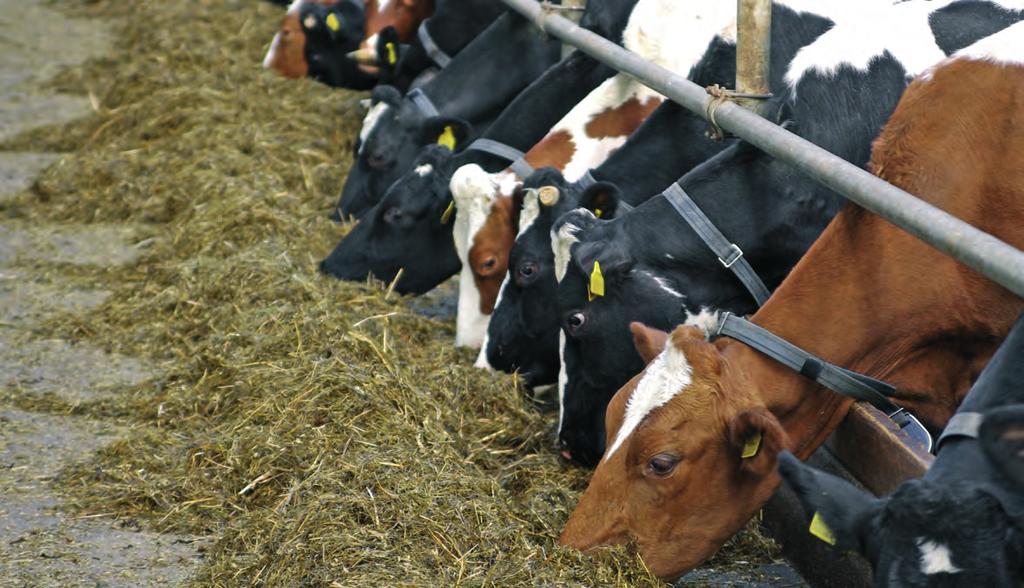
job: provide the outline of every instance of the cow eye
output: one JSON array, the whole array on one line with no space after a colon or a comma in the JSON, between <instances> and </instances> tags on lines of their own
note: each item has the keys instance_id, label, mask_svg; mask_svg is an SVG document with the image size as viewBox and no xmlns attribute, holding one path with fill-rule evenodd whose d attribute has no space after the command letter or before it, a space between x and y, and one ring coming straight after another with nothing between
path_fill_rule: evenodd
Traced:
<instances>
[{"instance_id":1,"label":"cow eye","mask_svg":"<svg viewBox=\"0 0 1024 588\"><path fill-rule=\"evenodd\" d=\"M385 222L392 223L398 222L402 219L403 213L399 208L395 207L390 207L385 213L384 218Z\"/></svg>"},{"instance_id":2,"label":"cow eye","mask_svg":"<svg viewBox=\"0 0 1024 588\"><path fill-rule=\"evenodd\" d=\"M652 475L656 477L666 477L672 474L680 462L680 458L674 455L667 453L661 453L650 458L647 465L647 471Z\"/></svg>"},{"instance_id":3,"label":"cow eye","mask_svg":"<svg viewBox=\"0 0 1024 588\"><path fill-rule=\"evenodd\" d=\"M586 323L586 316L581 312L577 312L568 316L566 320L567 329L574 335L578 333Z\"/></svg>"},{"instance_id":4,"label":"cow eye","mask_svg":"<svg viewBox=\"0 0 1024 588\"><path fill-rule=\"evenodd\" d=\"M522 285L531 281L538 273L538 267L536 263L532 262L526 262L519 265L517 271L517 282Z\"/></svg>"}]
</instances>

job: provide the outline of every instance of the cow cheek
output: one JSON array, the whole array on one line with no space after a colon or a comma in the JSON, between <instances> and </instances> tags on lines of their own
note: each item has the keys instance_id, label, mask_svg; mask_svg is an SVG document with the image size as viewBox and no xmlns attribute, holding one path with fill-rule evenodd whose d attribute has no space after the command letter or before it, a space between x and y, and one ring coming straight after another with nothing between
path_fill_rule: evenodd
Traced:
<instances>
[{"instance_id":1,"label":"cow cheek","mask_svg":"<svg viewBox=\"0 0 1024 588\"><path fill-rule=\"evenodd\" d=\"M628 539L625 512L628 506L624 501L629 499L628 485L620 482L621 475L617 476L602 475L601 469L615 463L602 462L565 526L559 540L560 544L582 551L592 549L600 546L625 543Z\"/></svg>"},{"instance_id":2,"label":"cow cheek","mask_svg":"<svg viewBox=\"0 0 1024 588\"><path fill-rule=\"evenodd\" d=\"M280 72L285 78L298 79L306 77L308 73L308 63L306 62L304 49L306 40L304 33L294 31L282 40L282 45L273 65L274 69Z\"/></svg>"}]
</instances>

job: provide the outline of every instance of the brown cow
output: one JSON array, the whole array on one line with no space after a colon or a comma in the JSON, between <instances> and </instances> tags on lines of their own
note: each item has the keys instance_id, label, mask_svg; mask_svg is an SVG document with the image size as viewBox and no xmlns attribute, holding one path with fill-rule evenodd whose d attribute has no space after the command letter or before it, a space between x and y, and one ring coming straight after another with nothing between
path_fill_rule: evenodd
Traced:
<instances>
[{"instance_id":1,"label":"brown cow","mask_svg":"<svg viewBox=\"0 0 1024 588\"><path fill-rule=\"evenodd\" d=\"M295 79L307 77L310 69L306 51L307 35L299 17L303 6L311 4L325 6L336 6L342 0L293 0L283 18L278 32L273 39L263 63L264 68L273 69L285 77ZM377 32L388 26L394 26L402 42L409 42L415 34L419 24L433 12L434 0L366 0L364 8L363 37L360 47L374 47ZM355 47L348 47L331 58L340 59ZM359 67L368 73L376 68Z\"/></svg>"},{"instance_id":2,"label":"brown cow","mask_svg":"<svg viewBox=\"0 0 1024 588\"><path fill-rule=\"evenodd\" d=\"M844 417L852 401L824 389L737 341L721 339L710 344L696 328L680 327L670 336L633 324L636 346L649 366L618 392L607 410L608 449L560 540L578 550L634 539L648 566L661 577L677 577L706 559L763 505L778 485L776 454L785 446L804 459L819 446ZM1021 299L864 209L851 205L841 212L752 321L826 360L881 378L897 386L896 400L935 428L944 424L1022 310ZM1024 245L1024 54L1017 34L1017 63L1000 59L995 42L979 42L911 84L873 148L872 169L877 175L1019 248ZM757 447L753 456L741 458L745 448Z\"/></svg>"}]
</instances>

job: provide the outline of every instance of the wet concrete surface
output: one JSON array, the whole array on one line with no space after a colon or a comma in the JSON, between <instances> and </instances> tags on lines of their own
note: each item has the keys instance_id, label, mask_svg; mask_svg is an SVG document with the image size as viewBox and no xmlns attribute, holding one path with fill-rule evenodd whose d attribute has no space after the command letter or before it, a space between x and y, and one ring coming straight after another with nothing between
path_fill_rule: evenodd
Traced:
<instances>
[{"instance_id":1,"label":"wet concrete surface","mask_svg":"<svg viewBox=\"0 0 1024 588\"><path fill-rule=\"evenodd\" d=\"M62 494L53 481L66 466L84 461L125 432L118 425L89 418L27 411L0 402L0 586L176 586L185 582L200 561L201 539L147 531L136 522L103 516L74 517L65 506L73 497ZM84 344L35 336L32 328L61 313L83 313L103 303L109 291L70 285L61 278L62 266L101 274L103 267L133 262L148 242L136 227L104 225L50 225L24 220L0 219L0 389L8 398L23 399L49 393L71 404L95 400L121 386L139 383L157 374L159 368L134 358L118 356ZM110 51L111 38L100 22L64 18L45 0L0 0L0 142L30 128L66 122L92 112L88 97L42 93L39 82L52 78L61 68ZM45 167L59 163L60 154L0 152L0 203L28 187Z\"/></svg>"}]
</instances>

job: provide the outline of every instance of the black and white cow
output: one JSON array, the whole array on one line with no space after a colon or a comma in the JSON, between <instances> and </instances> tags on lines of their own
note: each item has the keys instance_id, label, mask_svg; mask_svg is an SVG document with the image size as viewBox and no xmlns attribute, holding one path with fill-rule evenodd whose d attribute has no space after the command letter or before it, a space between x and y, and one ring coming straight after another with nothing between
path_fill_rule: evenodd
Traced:
<instances>
[{"instance_id":1,"label":"black and white cow","mask_svg":"<svg viewBox=\"0 0 1024 588\"><path fill-rule=\"evenodd\" d=\"M565 265L557 296L562 331L561 416L558 436L565 456L588 465L596 464L605 449L604 415L607 404L618 388L644 367L633 347L628 325L635 320L665 330L681 323L702 325L723 309L742 315L756 310L755 301L742 284L683 220L664 196L657 196L631 212L604 222L586 210L573 211L552 227L554 258ZM959 12L956 5L914 0L900 4L860 10L796 54L786 74L787 96L775 103L781 122L793 132L857 165L867 165L871 143L893 110L910 78L946 57L943 46L957 49L973 40L962 33L966 30L985 30L988 21L1005 17L1005 9L989 3L989 11ZM746 143L736 143L677 181L729 240L736 244L770 290L777 286L844 203L845 199ZM596 262L600 264L607 294L588 301L588 284ZM945 11L958 12L961 25L951 27L959 41L951 43L942 30L949 23ZM615 201L613 189L602 196Z\"/></svg>"},{"instance_id":2,"label":"black and white cow","mask_svg":"<svg viewBox=\"0 0 1024 588\"><path fill-rule=\"evenodd\" d=\"M423 36L419 34L409 45L401 45L398 41L398 35L393 27L387 27L379 32L376 39L371 39L372 46L376 48L381 83L395 87L404 93L421 74L430 69L440 69L446 64L445 58L451 59L496 20L506 9L502 3L491 0L436 0L433 16L419 25L426 30L427 43L434 44L429 54L424 45Z\"/></svg>"},{"instance_id":3,"label":"black and white cow","mask_svg":"<svg viewBox=\"0 0 1024 588\"><path fill-rule=\"evenodd\" d=\"M958 586L1010 587L1024 585L1024 403L1024 318L1019 320L967 395L951 425L971 414L983 419L977 436L957 435L942 439L937 457L922 479L906 482L889 497L879 499L841 479L806 466L787 451L779 455L779 472L811 514L815 512L829 534L817 531L838 548L855 550L865 556L874 568L874 585L895 587Z\"/></svg>"},{"instance_id":4,"label":"black and white cow","mask_svg":"<svg viewBox=\"0 0 1024 588\"><path fill-rule=\"evenodd\" d=\"M397 179L410 170L421 149L438 141L442 134L434 132L450 126L452 136L443 138L456 150L462 149L472 137L484 130L520 91L543 74L559 57L560 45L542 33L531 23L515 14L504 14L475 39L432 80L418 89L437 111L436 115L425 111L422 103L390 86L377 86L371 99L372 104L361 129L353 162L343 188L338 207L340 217L360 216L378 202L383 194Z\"/></svg>"},{"instance_id":5,"label":"black and white cow","mask_svg":"<svg viewBox=\"0 0 1024 588\"><path fill-rule=\"evenodd\" d=\"M673 103L665 103L607 161L591 172L598 183L585 189L580 182L568 183L557 173L547 169L527 179L525 186L534 190L543 186L555 186L560 196L553 202L541 205L536 198L525 198L529 209L521 215L520 233L512 250L508 275L488 328L487 338L477 364L482 367L492 366L503 371L519 371L530 385L554 384L559 370L559 313L553 302L556 297L556 278L550 231L556 219L585 203L607 219L617 215L620 204L638 205L691 169L722 150L728 144L711 140L706 135L707 125L702 118ZM777 3L773 10L772 73L771 87L777 91L783 89L782 72L797 50L816 38L831 26L832 21L819 14L823 11L806 12L796 3ZM715 37L689 77L698 83L730 85L735 76L735 38L728 35ZM710 31L719 32L725 28L722 23L706 23ZM615 191L613 186L607 182L630 187L624 192ZM818 3L834 10L836 3Z\"/></svg>"},{"instance_id":6,"label":"black and white cow","mask_svg":"<svg viewBox=\"0 0 1024 588\"><path fill-rule=\"evenodd\" d=\"M442 212L452 201L447 182L456 168L473 163L495 171L508 165L507 159L483 151L468 150L449 157L455 163L434 166L436 178L444 178L430 183L437 190L423 191L424 184L415 169L408 172L389 188L387 202L378 202L364 215L363 220L374 219L364 227L356 226L320 265L322 272L343 279L360 280L370 273L385 281L392 281L398 268L406 268L402 278L395 288L402 293L424 293L458 271L459 265L439 262L456 256L449 223L439 224L430 218L419 219L424 224L414 228L389 222L398 214L405 218L410 218L400 211L424 210L432 206L441 206ZM614 71L577 51L547 71L516 98L493 124L485 137L519 149L528 149L593 88L612 75ZM621 35L623 26L613 24L618 17L626 21L636 0L604 0L589 2L580 25L605 27ZM460 138L469 135L458 120L444 119L425 133L426 138L444 127L452 127ZM376 95L387 91L378 87Z\"/></svg>"}]
</instances>

